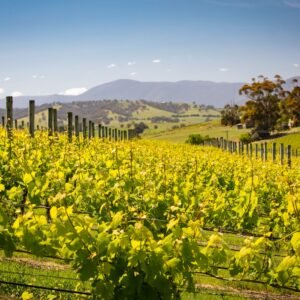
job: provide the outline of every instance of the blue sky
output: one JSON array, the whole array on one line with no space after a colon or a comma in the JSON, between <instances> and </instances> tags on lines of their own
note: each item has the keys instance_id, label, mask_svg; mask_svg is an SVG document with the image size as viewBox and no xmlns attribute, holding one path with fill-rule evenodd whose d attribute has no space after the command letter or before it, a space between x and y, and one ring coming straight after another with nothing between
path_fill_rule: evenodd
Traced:
<instances>
[{"instance_id":1,"label":"blue sky","mask_svg":"<svg viewBox=\"0 0 300 300\"><path fill-rule=\"evenodd\" d=\"M250 81L252 77L262 74L271 77L278 73L286 78L300 74L300 0L68 0L0 0L0 97L13 94L35 95L59 93L76 94L96 85L116 79L125 78L147 81L208 80L217 81Z\"/></svg>"}]
</instances>

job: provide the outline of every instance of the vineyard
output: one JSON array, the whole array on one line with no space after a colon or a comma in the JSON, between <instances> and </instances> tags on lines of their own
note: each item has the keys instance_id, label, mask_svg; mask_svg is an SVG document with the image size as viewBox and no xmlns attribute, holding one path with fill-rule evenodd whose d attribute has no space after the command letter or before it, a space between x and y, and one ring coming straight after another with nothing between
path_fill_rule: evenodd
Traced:
<instances>
[{"instance_id":1,"label":"vineyard","mask_svg":"<svg viewBox=\"0 0 300 300\"><path fill-rule=\"evenodd\" d=\"M5 129L0 129L0 246L3 251L0 267L4 262L20 253L31 255L38 261L46 258L64 262L75 275L76 283L73 288L78 294L69 298L82 297L101 299L180 299L186 293L201 291L204 278L210 278L229 285L234 282L249 284L254 291L260 285L282 299L298 299L300 288L300 160L294 159L291 167L235 154L228 153L216 148L185 145L175 145L161 142L133 140L115 142L100 138L85 140L79 137L71 141L66 134L56 134L49 137L47 132L37 131L33 139L25 130L12 130L13 139L8 139ZM33 288L27 292L26 283L22 289L16 289L15 296L37 297ZM39 294L40 298L55 299L55 289L62 283L58 282L48 289L53 291ZM0 291L6 292L11 291L8 280L3 279L4 273L0 273ZM30 287L30 276L26 281Z\"/></svg>"}]
</instances>

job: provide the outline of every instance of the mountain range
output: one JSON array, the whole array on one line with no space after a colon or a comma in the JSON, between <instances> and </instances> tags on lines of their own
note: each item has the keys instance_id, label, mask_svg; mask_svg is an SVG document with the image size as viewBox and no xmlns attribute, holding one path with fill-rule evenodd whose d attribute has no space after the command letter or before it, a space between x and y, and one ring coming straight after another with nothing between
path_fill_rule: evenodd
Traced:
<instances>
[{"instance_id":1,"label":"mountain range","mask_svg":"<svg viewBox=\"0 0 300 300\"><path fill-rule=\"evenodd\" d=\"M241 86L245 83L241 82L232 83L205 81L192 81L186 80L174 82L144 82L133 80L121 79L102 84L92 88L77 96L58 95L58 94L42 96L22 96L14 98L14 107L24 108L28 106L28 100L34 99L37 105L56 102L65 103L76 101L81 101L102 100L106 99L111 100L140 100L140 99L157 102L183 102L190 103L194 102L198 104L211 105L221 108L226 104L234 102L238 104L246 100L238 93ZM294 77L287 80L286 88L291 88ZM5 107L5 101L1 100L0 107Z\"/></svg>"}]
</instances>

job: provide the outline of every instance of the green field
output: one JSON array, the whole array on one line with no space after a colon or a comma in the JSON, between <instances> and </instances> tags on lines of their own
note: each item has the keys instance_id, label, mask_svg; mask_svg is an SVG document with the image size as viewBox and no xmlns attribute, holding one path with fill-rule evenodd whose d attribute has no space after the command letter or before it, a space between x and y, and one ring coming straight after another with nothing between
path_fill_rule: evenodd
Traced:
<instances>
[{"instance_id":1,"label":"green field","mask_svg":"<svg viewBox=\"0 0 300 300\"><path fill-rule=\"evenodd\" d=\"M146 139L155 140L166 141L174 143L184 143L187 139L189 135L194 134L200 134L203 136L208 136L214 138L218 138L222 137L229 140L234 141L239 141L240 136L243 134L250 133L252 129L237 129L236 126L229 127L221 126L219 121L213 121L209 122L205 122L188 126L182 128L171 130L166 129L165 131L157 133L153 132L146 132L142 137ZM276 142L279 148L279 144L282 143L286 146L291 145L293 150L297 149L300 154L300 128L297 127L290 130L277 133L281 137L271 138L267 140L258 141L257 143L261 143L268 142L270 147L272 143Z\"/></svg>"},{"instance_id":2,"label":"green field","mask_svg":"<svg viewBox=\"0 0 300 300\"><path fill-rule=\"evenodd\" d=\"M276 142L278 146L281 142L282 143L285 145L291 145L292 147L292 149L298 149L298 150L300 154L299 148L300 150L300 132L291 132L281 137L274 139L272 139L268 141L270 144L274 142ZM297 129L299 129L298 127Z\"/></svg>"},{"instance_id":3,"label":"green field","mask_svg":"<svg viewBox=\"0 0 300 300\"><path fill-rule=\"evenodd\" d=\"M217 138L222 137L227 138L230 140L239 140L240 135L251 131L248 129L237 129L235 126L231 127L225 127L220 125L219 121L212 121L210 122L206 122L198 124L188 126L183 128L161 132L157 134L154 133L150 134L145 133L144 138L148 139L166 141L178 143L184 143L187 139L189 135L194 134L200 134L204 136L208 135L210 137Z\"/></svg>"}]
</instances>

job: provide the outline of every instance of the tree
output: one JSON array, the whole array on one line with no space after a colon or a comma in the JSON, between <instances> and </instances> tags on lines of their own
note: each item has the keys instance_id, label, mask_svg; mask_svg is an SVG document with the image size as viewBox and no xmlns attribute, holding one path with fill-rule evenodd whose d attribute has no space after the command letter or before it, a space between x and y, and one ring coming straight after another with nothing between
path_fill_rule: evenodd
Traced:
<instances>
[{"instance_id":1,"label":"tree","mask_svg":"<svg viewBox=\"0 0 300 300\"><path fill-rule=\"evenodd\" d=\"M285 100L283 101L282 106L282 118L286 120L288 123L289 119L292 123L294 127L300 124L300 86L294 86L294 87L291 92L287 92L287 96ZM299 81L296 79L293 80L295 84Z\"/></svg>"},{"instance_id":2,"label":"tree","mask_svg":"<svg viewBox=\"0 0 300 300\"><path fill-rule=\"evenodd\" d=\"M137 134L141 134L145 131L144 130L149 128L144 122L140 122L140 123L134 125L134 129L136 133Z\"/></svg>"},{"instance_id":3,"label":"tree","mask_svg":"<svg viewBox=\"0 0 300 300\"><path fill-rule=\"evenodd\" d=\"M282 87L285 82L279 75L276 75L274 81L270 80L263 76L259 76L258 79L252 79L252 84L245 84L239 91L241 95L245 95L248 99L245 105L241 107L242 117L242 121L249 121L254 123L255 131L260 132L268 133L272 130L274 130L277 123L280 118L281 108L281 103L285 96L287 92Z\"/></svg>"},{"instance_id":4,"label":"tree","mask_svg":"<svg viewBox=\"0 0 300 300\"><path fill-rule=\"evenodd\" d=\"M227 106L226 104L221 112L221 124L227 126L232 126L236 124L240 123L239 109L238 105L231 105L227 104Z\"/></svg>"}]
</instances>

